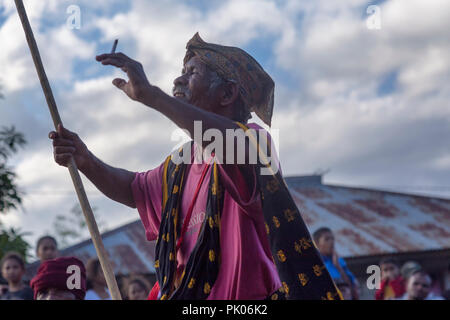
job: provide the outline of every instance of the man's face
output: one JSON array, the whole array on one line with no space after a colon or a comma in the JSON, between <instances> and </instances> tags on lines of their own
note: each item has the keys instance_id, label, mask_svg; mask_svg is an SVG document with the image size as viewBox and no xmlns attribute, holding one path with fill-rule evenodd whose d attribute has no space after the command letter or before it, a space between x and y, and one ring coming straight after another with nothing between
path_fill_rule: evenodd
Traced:
<instances>
[{"instance_id":1,"label":"man's face","mask_svg":"<svg viewBox=\"0 0 450 320\"><path fill-rule=\"evenodd\" d=\"M131 283L128 288L128 294L129 300L146 300L147 298L147 293L142 286L141 286L137 283Z\"/></svg>"},{"instance_id":2,"label":"man's face","mask_svg":"<svg viewBox=\"0 0 450 320\"><path fill-rule=\"evenodd\" d=\"M330 232L324 232L318 240L317 246L319 250L322 255L328 256L332 255L334 248L334 237L332 233Z\"/></svg>"},{"instance_id":3,"label":"man's face","mask_svg":"<svg viewBox=\"0 0 450 320\"><path fill-rule=\"evenodd\" d=\"M386 279L393 280L398 277L400 272L398 266L392 263L385 263L381 264L381 273L382 279Z\"/></svg>"},{"instance_id":4,"label":"man's face","mask_svg":"<svg viewBox=\"0 0 450 320\"><path fill-rule=\"evenodd\" d=\"M182 75L178 77L174 80L173 95L176 98L194 105L208 111L214 112L214 109L217 105L217 101L216 90L214 90L214 83L219 80L216 74L210 71L207 67L198 57L194 56L185 65L182 71Z\"/></svg>"},{"instance_id":5,"label":"man's face","mask_svg":"<svg viewBox=\"0 0 450 320\"><path fill-rule=\"evenodd\" d=\"M50 288L39 292L38 293L36 297L37 300L76 300L76 298L74 294L68 290L63 290L55 288Z\"/></svg>"},{"instance_id":6,"label":"man's face","mask_svg":"<svg viewBox=\"0 0 450 320\"><path fill-rule=\"evenodd\" d=\"M431 280L429 276L418 273L413 275L409 278L409 280L407 286L407 293L410 301L411 300L423 300L427 297L430 292L431 288Z\"/></svg>"},{"instance_id":7,"label":"man's face","mask_svg":"<svg viewBox=\"0 0 450 320\"><path fill-rule=\"evenodd\" d=\"M54 259L57 257L57 251L56 244L50 239L44 239L40 244L37 252L37 256L39 257L41 261L44 261Z\"/></svg>"},{"instance_id":8,"label":"man's face","mask_svg":"<svg viewBox=\"0 0 450 320\"><path fill-rule=\"evenodd\" d=\"M22 280L21 279L24 273L24 269L22 267L19 263L19 262L14 259L9 259L4 262L4 263L2 267L2 274L3 278L9 282L16 283L17 283Z\"/></svg>"}]
</instances>

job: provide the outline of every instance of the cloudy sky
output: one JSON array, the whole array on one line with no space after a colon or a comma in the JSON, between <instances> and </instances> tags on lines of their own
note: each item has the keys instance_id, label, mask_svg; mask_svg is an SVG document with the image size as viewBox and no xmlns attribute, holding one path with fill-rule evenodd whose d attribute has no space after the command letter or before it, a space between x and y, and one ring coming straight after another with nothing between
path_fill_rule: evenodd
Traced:
<instances>
[{"instance_id":1,"label":"cloudy sky","mask_svg":"<svg viewBox=\"0 0 450 320\"><path fill-rule=\"evenodd\" d=\"M112 67L99 65L94 58L96 54L110 51L114 39L119 38L118 50L142 62L150 81L170 93L173 79L180 73L186 43L197 30L206 41L241 47L253 55L272 76L276 84L275 108L272 127L279 130L279 151L284 175L299 175L328 170L324 183L380 188L450 198L450 38L450 2L446 0L328 1L278 0L128 0L93 1L89 0L24 0L48 76L65 126L79 134L94 153L109 164L135 171L143 171L159 165L175 144L170 138L176 127L162 115L129 99L111 84L111 80L122 73ZM0 82L5 99L0 100L0 126L14 125L25 134L29 144L10 161L19 176L18 184L25 193L23 208L0 217L2 223L33 232L28 238L32 242L43 233L51 231L55 215L68 213L76 201L68 171L54 163L48 133L53 127L13 1L0 0ZM138 218L137 212L108 200L85 179L85 185L91 202L106 227L110 229ZM67 8L72 5L80 7L80 29L69 29ZM376 19L366 12L369 5L378 5L380 29L369 28L367 20Z\"/></svg>"}]
</instances>

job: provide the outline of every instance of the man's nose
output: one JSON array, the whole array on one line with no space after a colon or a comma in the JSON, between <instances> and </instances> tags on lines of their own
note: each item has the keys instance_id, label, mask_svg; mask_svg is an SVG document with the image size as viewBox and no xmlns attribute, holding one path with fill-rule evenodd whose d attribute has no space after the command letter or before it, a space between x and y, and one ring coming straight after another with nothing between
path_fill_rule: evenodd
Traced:
<instances>
[{"instance_id":1,"label":"man's nose","mask_svg":"<svg viewBox=\"0 0 450 320\"><path fill-rule=\"evenodd\" d=\"M186 85L187 81L187 80L185 76L186 75L182 75L178 77L173 81L173 84L176 86L182 86Z\"/></svg>"}]
</instances>

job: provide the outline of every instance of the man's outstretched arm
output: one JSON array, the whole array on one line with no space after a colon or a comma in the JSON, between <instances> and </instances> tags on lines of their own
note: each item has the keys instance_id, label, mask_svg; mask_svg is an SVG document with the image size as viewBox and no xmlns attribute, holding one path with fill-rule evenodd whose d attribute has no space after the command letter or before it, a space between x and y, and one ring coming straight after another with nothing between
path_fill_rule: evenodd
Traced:
<instances>
[{"instance_id":1,"label":"man's outstretched arm","mask_svg":"<svg viewBox=\"0 0 450 320\"><path fill-rule=\"evenodd\" d=\"M88 150L86 146L76 133L70 131L60 125L57 132L53 131L49 133L49 138L53 140L54 160L60 165L67 167L69 160L73 156L78 168L100 191L113 200L121 203L133 208L137 208L133 196L131 186L135 173L119 168L115 168L104 163Z\"/></svg>"},{"instance_id":2,"label":"man's outstretched arm","mask_svg":"<svg viewBox=\"0 0 450 320\"><path fill-rule=\"evenodd\" d=\"M161 89L150 84L147 78L141 63L130 58L122 53L114 53L112 54L101 54L95 58L104 65L112 65L117 67L126 73L129 79L128 81L120 78L113 79L113 84L124 92L131 99L144 104L158 111L170 119L179 127L188 131L192 139L200 138L196 143L205 147L211 142L202 140L204 132L209 129L217 129L222 133L222 137L226 137L226 129L240 129L240 127L232 120L224 116L204 110L187 102L181 101L164 93ZM197 136L194 135L194 121L200 121L202 130L201 135ZM245 155L247 159L248 153L248 142L246 142ZM224 141L223 151L225 156L228 152ZM234 142L233 150L237 144ZM232 153L236 156L235 149ZM237 85L235 89L237 95Z\"/></svg>"}]
</instances>

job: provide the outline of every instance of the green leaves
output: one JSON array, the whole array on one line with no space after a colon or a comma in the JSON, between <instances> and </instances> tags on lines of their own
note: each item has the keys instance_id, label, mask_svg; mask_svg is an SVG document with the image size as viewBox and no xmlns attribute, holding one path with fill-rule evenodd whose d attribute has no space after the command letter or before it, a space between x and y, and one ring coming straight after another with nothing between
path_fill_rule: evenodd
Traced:
<instances>
[{"instance_id":1,"label":"green leaves","mask_svg":"<svg viewBox=\"0 0 450 320\"><path fill-rule=\"evenodd\" d=\"M0 161L6 162L9 156L18 151L18 147L26 145L26 141L22 133L16 131L15 126L9 127L3 127L0 131Z\"/></svg>"},{"instance_id":2,"label":"green leaves","mask_svg":"<svg viewBox=\"0 0 450 320\"><path fill-rule=\"evenodd\" d=\"M23 147L26 143L26 141L23 134L16 131L15 126L9 127L2 127L0 131L0 213L4 213L11 209L17 208L22 202L19 192L15 183L16 174L7 165L8 158L18 151L18 147ZM10 251L14 251L22 255L25 261L25 263L28 256L28 251L31 247L23 237L31 233L22 232L18 229L11 228L9 229L4 229L0 222L0 260L4 254ZM0 91L0 100L3 96Z\"/></svg>"},{"instance_id":3,"label":"green leaves","mask_svg":"<svg viewBox=\"0 0 450 320\"><path fill-rule=\"evenodd\" d=\"M14 251L22 255L25 261L28 256L28 251L31 247L28 242L23 238L31 233L27 232L22 232L18 229L11 228L8 230L0 230L0 260L8 251Z\"/></svg>"},{"instance_id":4,"label":"green leaves","mask_svg":"<svg viewBox=\"0 0 450 320\"><path fill-rule=\"evenodd\" d=\"M53 222L53 228L55 236L62 247L66 247L71 245L79 241L83 240L83 238L89 238L88 228L80 205L77 202L72 208L68 214L61 214L56 216ZM100 232L104 231L103 224L104 224L98 216L96 218L98 227ZM98 210L95 206L92 209L94 213Z\"/></svg>"},{"instance_id":5,"label":"green leaves","mask_svg":"<svg viewBox=\"0 0 450 320\"><path fill-rule=\"evenodd\" d=\"M18 151L18 147L22 147L27 143L22 133L16 131L15 126L10 127L3 127L0 131L0 213L4 213L11 209L14 209L22 203L20 194L15 183L16 174L7 165L8 158Z\"/></svg>"}]
</instances>

